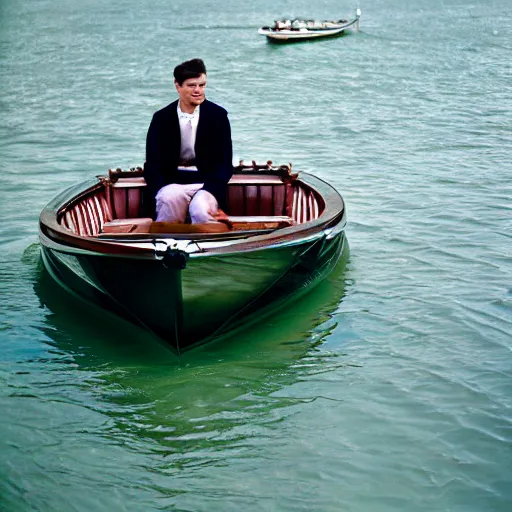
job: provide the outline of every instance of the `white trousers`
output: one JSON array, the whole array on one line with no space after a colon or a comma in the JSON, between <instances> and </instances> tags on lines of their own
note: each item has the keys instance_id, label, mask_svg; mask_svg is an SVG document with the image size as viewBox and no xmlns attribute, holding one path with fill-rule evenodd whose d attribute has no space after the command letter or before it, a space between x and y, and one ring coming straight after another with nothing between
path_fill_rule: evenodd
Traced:
<instances>
[{"instance_id":1,"label":"white trousers","mask_svg":"<svg viewBox=\"0 0 512 512\"><path fill-rule=\"evenodd\" d=\"M190 215L191 223L196 224L200 223L215 222L214 216L217 212L218 208L218 203L215 197L210 193L202 189L203 183L198 184L172 184L164 186L158 192L156 196L156 221L165 222L184 223L188 212Z\"/></svg>"}]
</instances>

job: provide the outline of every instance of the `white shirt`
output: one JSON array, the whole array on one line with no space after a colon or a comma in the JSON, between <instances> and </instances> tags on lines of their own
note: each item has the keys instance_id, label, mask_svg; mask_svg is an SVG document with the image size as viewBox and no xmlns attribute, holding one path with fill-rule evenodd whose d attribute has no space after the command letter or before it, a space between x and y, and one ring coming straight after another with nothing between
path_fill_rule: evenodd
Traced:
<instances>
[{"instance_id":1,"label":"white shirt","mask_svg":"<svg viewBox=\"0 0 512 512\"><path fill-rule=\"evenodd\" d=\"M181 143L181 147L183 150L186 146L190 146L188 150L192 149L192 153L195 145L198 122L199 122L200 106L197 106L192 114L187 113L182 111L180 107L179 100L178 102L177 109L177 113L180 126L180 131L182 138ZM184 126L189 122L192 128L189 141L183 141ZM193 156L195 159L195 154ZM182 157L184 155L179 155ZM190 157L190 153L188 156Z\"/></svg>"}]
</instances>

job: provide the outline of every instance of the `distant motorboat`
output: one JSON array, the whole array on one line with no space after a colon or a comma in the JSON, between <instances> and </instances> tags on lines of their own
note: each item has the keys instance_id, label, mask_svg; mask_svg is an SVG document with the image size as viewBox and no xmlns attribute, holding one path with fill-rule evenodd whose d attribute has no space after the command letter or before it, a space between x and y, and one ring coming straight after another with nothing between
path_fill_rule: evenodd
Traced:
<instances>
[{"instance_id":1,"label":"distant motorboat","mask_svg":"<svg viewBox=\"0 0 512 512\"><path fill-rule=\"evenodd\" d=\"M342 34L345 30L354 27L358 29L361 10L357 8L354 19L348 20L344 19L336 20L309 20L298 18L291 20L276 20L273 26L264 26L259 29L258 33L267 37L270 41L281 42L287 42L337 36Z\"/></svg>"}]
</instances>

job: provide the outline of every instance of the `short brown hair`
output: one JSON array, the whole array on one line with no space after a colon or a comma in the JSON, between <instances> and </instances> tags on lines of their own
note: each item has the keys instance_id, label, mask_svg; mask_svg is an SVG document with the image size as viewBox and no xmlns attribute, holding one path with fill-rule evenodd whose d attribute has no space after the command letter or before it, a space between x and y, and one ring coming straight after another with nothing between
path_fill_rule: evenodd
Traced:
<instances>
[{"instance_id":1,"label":"short brown hair","mask_svg":"<svg viewBox=\"0 0 512 512\"><path fill-rule=\"evenodd\" d=\"M204 62L200 58L196 58L184 62L175 67L174 72L174 77L177 83L181 86L186 79L193 78L198 78L202 74L206 74L206 68Z\"/></svg>"}]
</instances>

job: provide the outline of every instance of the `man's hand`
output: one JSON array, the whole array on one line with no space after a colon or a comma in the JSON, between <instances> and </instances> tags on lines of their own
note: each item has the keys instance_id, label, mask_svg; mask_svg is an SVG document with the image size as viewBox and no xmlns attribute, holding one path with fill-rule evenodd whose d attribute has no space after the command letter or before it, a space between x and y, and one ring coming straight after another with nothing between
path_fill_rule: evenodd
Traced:
<instances>
[{"instance_id":1,"label":"man's hand","mask_svg":"<svg viewBox=\"0 0 512 512\"><path fill-rule=\"evenodd\" d=\"M212 215L215 219L216 221L224 223L230 227L231 229L232 225L232 224L228 216L224 211L219 208L217 211L217 213Z\"/></svg>"}]
</instances>

